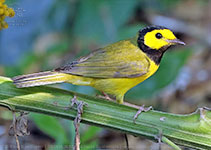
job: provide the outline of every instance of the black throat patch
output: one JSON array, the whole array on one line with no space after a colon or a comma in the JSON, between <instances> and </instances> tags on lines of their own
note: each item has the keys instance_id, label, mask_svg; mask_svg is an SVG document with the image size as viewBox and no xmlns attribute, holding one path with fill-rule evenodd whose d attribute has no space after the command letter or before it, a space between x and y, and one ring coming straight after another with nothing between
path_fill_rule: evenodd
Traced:
<instances>
[{"instance_id":1,"label":"black throat patch","mask_svg":"<svg viewBox=\"0 0 211 150\"><path fill-rule=\"evenodd\" d=\"M167 29L167 28L160 26L149 26L151 27L147 27L139 31L139 36L137 40L138 47L145 53L146 53L148 57L152 60L158 65L160 64L161 59L163 55L163 54L168 47L169 46L165 46L159 49L160 50L152 49L144 44L144 37L147 32L150 32L156 29Z\"/></svg>"},{"instance_id":2,"label":"black throat patch","mask_svg":"<svg viewBox=\"0 0 211 150\"><path fill-rule=\"evenodd\" d=\"M138 45L141 50L145 53L146 53L148 57L152 60L158 65L159 65L164 52L166 52L161 50L162 49L156 50L157 49L152 49L147 46L142 42L141 43L138 39Z\"/></svg>"}]
</instances>

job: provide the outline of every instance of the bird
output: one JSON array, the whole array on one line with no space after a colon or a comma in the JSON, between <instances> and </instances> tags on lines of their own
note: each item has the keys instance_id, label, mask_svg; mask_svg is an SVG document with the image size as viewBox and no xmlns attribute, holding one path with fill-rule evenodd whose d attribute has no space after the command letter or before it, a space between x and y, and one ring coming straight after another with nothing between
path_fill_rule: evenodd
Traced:
<instances>
[{"instance_id":1,"label":"bird","mask_svg":"<svg viewBox=\"0 0 211 150\"><path fill-rule=\"evenodd\" d=\"M124 96L128 90L132 88L145 80L154 74L158 70L163 55L170 46L175 45L185 45L185 43L177 38L173 32L168 28L162 26L158 26L152 25L139 30L135 36L126 40L122 40L99 49L95 50L86 56L82 57L77 60L73 61L55 69L48 71L17 76L12 79L17 88L21 88L38 86L51 84L58 83L70 83L76 85L90 86L100 91L113 96L116 98L117 103L123 104L124 100Z\"/></svg>"}]
</instances>

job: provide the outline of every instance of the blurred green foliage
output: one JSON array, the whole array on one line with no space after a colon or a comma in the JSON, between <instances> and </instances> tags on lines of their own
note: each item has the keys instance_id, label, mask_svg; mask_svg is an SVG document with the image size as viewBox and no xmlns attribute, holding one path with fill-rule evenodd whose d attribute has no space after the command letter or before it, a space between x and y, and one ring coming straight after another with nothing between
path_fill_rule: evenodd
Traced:
<instances>
[{"instance_id":1,"label":"blurred green foliage","mask_svg":"<svg viewBox=\"0 0 211 150\"><path fill-rule=\"evenodd\" d=\"M87 0L83 0L85 1L80 1L80 3L74 24L74 26L73 31L76 36L76 37L89 43L89 42L94 41L98 43L103 43L112 42L118 39L117 35L119 30L123 25L127 23L128 20L132 15L133 14L138 1L130 1L130 2L126 0L124 1L120 0L110 1L105 1Z\"/></svg>"},{"instance_id":2,"label":"blurred green foliage","mask_svg":"<svg viewBox=\"0 0 211 150\"><path fill-rule=\"evenodd\" d=\"M54 139L56 140L56 145L63 144L61 145L69 144L69 141L71 140L68 140L67 133L65 130L64 126L62 126L62 125L57 118L50 116L38 114L33 113L30 117L32 118L35 123L40 129L41 130L50 136ZM73 143L70 144L73 145Z\"/></svg>"},{"instance_id":3,"label":"blurred green foliage","mask_svg":"<svg viewBox=\"0 0 211 150\"><path fill-rule=\"evenodd\" d=\"M42 34L49 34L52 32L56 34L63 35L54 42L44 48L44 50L37 53L35 47L31 46L30 50L24 53L17 65L3 67L4 75L11 77L21 74L37 71L46 70L50 70L62 64L73 60L78 57L89 53L92 48L97 48L102 47L107 44L111 43L134 36L138 30L144 27L148 23L135 21L133 24L131 20L135 18L137 8L149 7L161 11L166 11L171 8L176 4L180 2L180 0L174 1L163 0L158 2L159 1L119 0L99 1L93 0L63 1L55 0L52 4L47 16L44 26L48 32L40 30L38 33L36 29L30 38L32 41L36 41L44 35ZM150 98L172 82L175 79L181 68L191 54L190 47L188 48L184 48L179 51L176 50L166 53L160 67L159 71L152 77L129 91L125 99L137 100L141 100L141 98ZM41 130L56 140L55 144L68 144L73 145L74 130L73 127L72 122L66 122L66 125L62 124L63 120L48 116L35 114L31 114L30 117ZM98 145L97 135L102 129L91 126L83 126L85 129L81 135L81 141L82 147L90 147L90 149ZM79 92L93 95L96 91L90 87L77 86L64 84L63 88L65 88ZM14 4L9 2L8 2L8 4ZM69 59L68 61L62 59ZM62 60L57 62L56 60Z\"/></svg>"}]
</instances>

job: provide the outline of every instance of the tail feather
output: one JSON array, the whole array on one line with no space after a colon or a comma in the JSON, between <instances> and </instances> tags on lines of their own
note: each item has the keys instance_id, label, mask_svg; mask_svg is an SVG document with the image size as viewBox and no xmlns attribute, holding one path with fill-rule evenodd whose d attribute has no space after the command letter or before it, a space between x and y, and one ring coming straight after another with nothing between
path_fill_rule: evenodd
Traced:
<instances>
[{"instance_id":1,"label":"tail feather","mask_svg":"<svg viewBox=\"0 0 211 150\"><path fill-rule=\"evenodd\" d=\"M18 88L29 87L37 86L50 84L59 83L65 82L67 79L65 75L66 74L56 72L48 71L44 72L43 72L31 74L25 75L17 76L13 78L12 77L13 82Z\"/></svg>"}]
</instances>

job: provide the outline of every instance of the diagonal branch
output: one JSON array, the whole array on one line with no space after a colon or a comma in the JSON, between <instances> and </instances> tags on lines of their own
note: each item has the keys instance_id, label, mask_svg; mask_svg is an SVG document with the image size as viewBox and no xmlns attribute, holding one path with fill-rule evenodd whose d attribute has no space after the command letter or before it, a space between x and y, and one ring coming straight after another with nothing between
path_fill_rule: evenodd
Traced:
<instances>
[{"instance_id":1,"label":"diagonal branch","mask_svg":"<svg viewBox=\"0 0 211 150\"><path fill-rule=\"evenodd\" d=\"M16 111L25 111L42 113L72 120L73 120L78 112L74 109L66 109L64 108L70 104L69 100L73 98L75 94L78 100L87 103L89 107L85 107L83 113L81 122L84 123L94 125L111 129L138 136L143 136L154 141L158 135L162 132L162 139L169 139L165 141L170 141L176 144L199 149L211 149L211 111L208 109L200 109L191 114L185 115L179 115L155 111L150 111L142 114L137 119L135 125L133 122L133 116L138 112L136 108L118 104L110 101L64 90L45 86L19 89L14 86L9 78L0 77L0 105Z\"/></svg>"}]
</instances>

